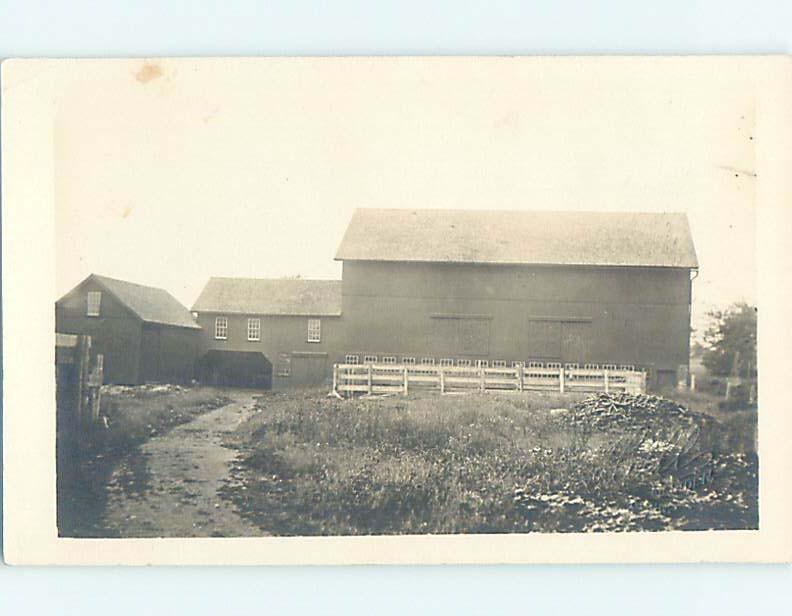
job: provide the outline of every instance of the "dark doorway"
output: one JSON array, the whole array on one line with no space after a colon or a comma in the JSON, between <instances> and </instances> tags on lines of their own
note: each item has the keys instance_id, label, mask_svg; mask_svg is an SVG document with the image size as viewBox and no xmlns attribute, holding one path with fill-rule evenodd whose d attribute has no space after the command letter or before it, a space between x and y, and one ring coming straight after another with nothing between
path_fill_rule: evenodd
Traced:
<instances>
[{"instance_id":1,"label":"dark doorway","mask_svg":"<svg viewBox=\"0 0 792 616\"><path fill-rule=\"evenodd\" d=\"M197 368L198 381L211 385L243 387L270 389L272 385L272 364L261 352L226 351L210 350L198 361Z\"/></svg>"}]
</instances>

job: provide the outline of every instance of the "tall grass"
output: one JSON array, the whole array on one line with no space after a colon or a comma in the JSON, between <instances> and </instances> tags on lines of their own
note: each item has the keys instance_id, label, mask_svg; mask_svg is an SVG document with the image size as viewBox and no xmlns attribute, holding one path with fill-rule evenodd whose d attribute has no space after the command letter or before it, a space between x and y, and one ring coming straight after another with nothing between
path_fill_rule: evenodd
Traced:
<instances>
[{"instance_id":1,"label":"tall grass","mask_svg":"<svg viewBox=\"0 0 792 616\"><path fill-rule=\"evenodd\" d=\"M665 455L646 447L668 440L668 427L604 433L572 421L569 407L582 396L555 394L520 396L496 394L341 401L307 393L271 394L258 399L258 412L236 433L236 444L247 451L236 482L246 489L228 489L240 508L266 531L281 535L314 534L451 533L595 530L601 522L606 528L655 530L674 526L673 507L688 507L695 494L679 490L661 469ZM748 524L739 510L712 524ZM622 524L613 512L626 517Z\"/></svg>"}]
</instances>

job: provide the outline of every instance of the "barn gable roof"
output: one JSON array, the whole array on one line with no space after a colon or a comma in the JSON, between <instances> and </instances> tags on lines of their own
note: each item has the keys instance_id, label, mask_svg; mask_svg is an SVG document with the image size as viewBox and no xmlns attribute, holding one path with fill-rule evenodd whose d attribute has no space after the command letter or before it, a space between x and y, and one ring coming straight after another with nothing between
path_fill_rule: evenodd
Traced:
<instances>
[{"instance_id":1,"label":"barn gable roof","mask_svg":"<svg viewBox=\"0 0 792 616\"><path fill-rule=\"evenodd\" d=\"M90 280L96 282L143 321L148 322L187 328L200 329L193 319L188 309L184 306L169 293L163 289L137 284L122 280L91 274L78 288Z\"/></svg>"},{"instance_id":2,"label":"barn gable roof","mask_svg":"<svg viewBox=\"0 0 792 616\"><path fill-rule=\"evenodd\" d=\"M214 277L209 280L193 306L193 311L238 314L312 316L337 316L341 314L341 282L334 280L280 279L262 279Z\"/></svg>"},{"instance_id":3,"label":"barn gable roof","mask_svg":"<svg viewBox=\"0 0 792 616\"><path fill-rule=\"evenodd\" d=\"M630 266L697 268L698 264L686 214L677 213L457 210L358 209L354 214L336 255L336 260L364 260L377 261L555 265Z\"/></svg>"}]
</instances>

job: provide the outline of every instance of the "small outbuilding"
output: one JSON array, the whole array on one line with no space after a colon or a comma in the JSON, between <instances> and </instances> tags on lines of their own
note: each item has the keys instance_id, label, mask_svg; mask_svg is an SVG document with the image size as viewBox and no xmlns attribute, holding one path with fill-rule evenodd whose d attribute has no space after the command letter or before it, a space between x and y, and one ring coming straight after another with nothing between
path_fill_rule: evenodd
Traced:
<instances>
[{"instance_id":1,"label":"small outbuilding","mask_svg":"<svg viewBox=\"0 0 792 616\"><path fill-rule=\"evenodd\" d=\"M342 358L343 334L341 327L341 282L332 280L225 278L214 277L209 280L193 307L197 322L202 328L201 356L198 363L198 377L202 382L259 388L320 385L329 381L333 363Z\"/></svg>"},{"instance_id":2,"label":"small outbuilding","mask_svg":"<svg viewBox=\"0 0 792 616\"><path fill-rule=\"evenodd\" d=\"M92 274L56 302L56 332L70 334L86 334L91 336L93 349L104 356L104 383L132 385L150 382L186 383L193 378L200 337L200 328L187 308L165 290Z\"/></svg>"}]
</instances>

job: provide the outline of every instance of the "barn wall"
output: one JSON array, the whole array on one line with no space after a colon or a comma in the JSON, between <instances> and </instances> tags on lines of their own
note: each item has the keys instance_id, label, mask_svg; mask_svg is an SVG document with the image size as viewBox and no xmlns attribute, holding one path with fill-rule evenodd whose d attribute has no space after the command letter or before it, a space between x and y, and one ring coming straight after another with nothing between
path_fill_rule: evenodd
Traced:
<instances>
[{"instance_id":1,"label":"barn wall","mask_svg":"<svg viewBox=\"0 0 792 616\"><path fill-rule=\"evenodd\" d=\"M96 283L90 280L76 288L56 303L56 332L73 334L86 334L91 336L93 348L96 352L104 355L104 383L125 384L139 384L139 362L140 354L141 320ZM86 316L86 305L88 291L103 291L99 318Z\"/></svg>"},{"instance_id":2,"label":"barn wall","mask_svg":"<svg viewBox=\"0 0 792 616\"><path fill-rule=\"evenodd\" d=\"M539 359L569 362L622 363L640 365L659 371L672 371L688 363L690 282L688 270L649 268L579 268L354 262L346 261L343 273L343 312L347 338L346 352L440 357L521 360Z\"/></svg>"},{"instance_id":3,"label":"barn wall","mask_svg":"<svg viewBox=\"0 0 792 616\"><path fill-rule=\"evenodd\" d=\"M239 315L216 313L199 313L197 322L202 327L200 349L201 356L211 349L231 351L250 351L263 353L273 366L273 387L278 388L326 383L332 377L332 364L338 362L343 350L343 336L340 317L321 316L321 343L307 343L308 316ZM247 318L261 318L261 340L257 342L247 340ZM218 340L214 338L216 316L225 316L229 319L227 340ZM288 365L289 376L282 376L283 368Z\"/></svg>"},{"instance_id":4,"label":"barn wall","mask_svg":"<svg viewBox=\"0 0 792 616\"><path fill-rule=\"evenodd\" d=\"M199 343L199 334L198 330L148 323L144 323L142 332L139 375L142 382L187 383L193 378Z\"/></svg>"}]
</instances>

